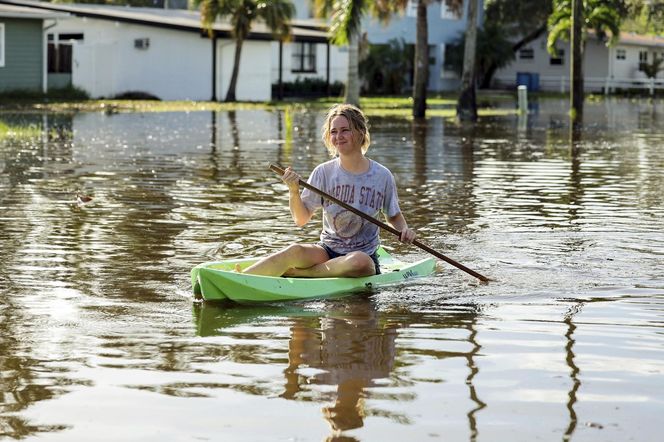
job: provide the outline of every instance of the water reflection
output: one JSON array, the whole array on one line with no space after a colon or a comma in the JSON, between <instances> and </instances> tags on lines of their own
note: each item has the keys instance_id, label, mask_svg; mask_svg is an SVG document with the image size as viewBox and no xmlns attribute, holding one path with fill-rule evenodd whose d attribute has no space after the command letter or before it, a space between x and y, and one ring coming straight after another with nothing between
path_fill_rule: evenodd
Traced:
<instances>
[{"instance_id":1,"label":"water reflection","mask_svg":"<svg viewBox=\"0 0 664 442\"><path fill-rule=\"evenodd\" d=\"M313 323L307 320L297 321L290 327L291 335L288 354L289 365L284 372L286 383L282 397L286 399L297 399L298 394L305 396L311 385L332 385L336 390L330 404L323 407L323 415L334 432L362 427L364 417L367 413L364 402L366 388L377 386L373 381L388 378L393 368L396 350L395 345L397 324L379 323L378 315L370 302L360 304L355 302L349 311L342 312L317 318ZM308 376L306 371L314 371Z\"/></svg>"},{"instance_id":2,"label":"water reflection","mask_svg":"<svg viewBox=\"0 0 664 442\"><path fill-rule=\"evenodd\" d=\"M366 299L331 301L248 309L229 306L194 306L196 332L191 327L188 272L194 264L213 259L265 254L294 241L316 241L321 221L295 229L288 211L286 187L265 166L270 162L291 165L304 175L329 157L318 135L323 113L301 110L169 113L152 114L0 115L2 122L39 128L34 135L0 139L0 370L0 437L26 437L49 431L75 441L89 426L80 411L92 402L109 407L96 414L94 428L125 427L129 438L150 425L112 410L160 406L158 425L185 438L219 438L218 428L208 428L224 408L231 439L261 430L243 418L257 412L273 416L263 439L353 438L357 440L446 436L455 440L514 439L503 429L521 427L520 439L589 437L651 439L655 429L644 418L659 412L657 375L663 372L661 338L664 231L664 138L656 126L661 118L661 103L604 102L588 104L581 132L570 132L564 104L542 102L538 113L529 114L525 132L517 118L486 119L472 130L437 117L417 122L391 117L372 118L372 157L396 173L402 210L426 243L486 275L498 276L501 282L479 287L458 271L444 266L440 274L417 283L383 290ZM405 259L421 258L422 252L384 237L384 243ZM90 204L75 204L77 191L94 196ZM537 426L523 418L537 413Z\"/></svg>"},{"instance_id":3,"label":"water reflection","mask_svg":"<svg viewBox=\"0 0 664 442\"><path fill-rule=\"evenodd\" d=\"M575 362L575 355L574 350L575 340L573 335L577 327L573 322L574 316L581 312L585 303L577 303L570 307L564 318L564 322L567 327L565 335L567 342L565 346L566 358L566 362L570 370L571 388L568 395L567 407L569 414L569 424L565 432L563 440L571 440L578 424L577 414L574 407L577 402L577 394L581 384L578 376L580 371Z\"/></svg>"},{"instance_id":4,"label":"water reflection","mask_svg":"<svg viewBox=\"0 0 664 442\"><path fill-rule=\"evenodd\" d=\"M480 399L473 382L480 370L475 360L482 348L477 339L476 321L478 310L473 306L457 306L448 314L438 315L435 319L428 315L394 312L380 312L372 299L352 299L326 304L324 309L311 310L305 307L237 307L205 303L194 308L197 333L201 336L234 336L239 339L246 335L246 325L259 324L269 328L276 318L286 318L289 333L286 366L283 372L284 382L279 397L288 400L322 403L321 416L329 425L331 433L327 440L357 440L343 432L364 427L367 417L379 417L403 424L414 424L414 417L407 412L394 410L395 403L416 403L421 399L415 394L407 392L407 387L418 377L413 365L418 358L437 360L461 358L469 371L462 383L468 390L468 396L473 403L466 413L471 441L478 435L477 413L487 405ZM428 323L432 328L417 339L412 339L421 332L417 328L411 333L402 333L411 325ZM247 355L237 353L232 356L235 361L247 360ZM441 381L431 379L431 388L446 378L443 373ZM467 331L464 337L453 330ZM421 346L429 340L431 346Z\"/></svg>"},{"instance_id":5,"label":"water reflection","mask_svg":"<svg viewBox=\"0 0 664 442\"><path fill-rule=\"evenodd\" d=\"M426 120L414 119L412 125L413 150L414 156L413 165L414 163L414 181L416 184L418 189L423 187L427 180L427 147L426 143L427 137L427 133L429 125Z\"/></svg>"}]
</instances>

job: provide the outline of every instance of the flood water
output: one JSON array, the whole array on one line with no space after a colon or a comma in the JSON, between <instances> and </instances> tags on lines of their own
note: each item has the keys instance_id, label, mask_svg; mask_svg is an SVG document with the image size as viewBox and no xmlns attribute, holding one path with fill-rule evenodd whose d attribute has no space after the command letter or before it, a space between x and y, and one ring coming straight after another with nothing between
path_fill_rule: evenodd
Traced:
<instances>
[{"instance_id":1,"label":"flood water","mask_svg":"<svg viewBox=\"0 0 664 442\"><path fill-rule=\"evenodd\" d=\"M402 210L424 243L496 281L485 285L444 262L438 274L407 285L336 299L251 307L194 303L188 273L196 264L215 259L262 255L295 241L314 242L320 229L320 217L303 228L294 227L288 209L286 188L266 166L270 162L291 165L304 176L328 156L318 137L322 115L304 111L259 111L164 113L0 114L0 122L13 127L37 126L34 136L8 136L0 144L0 437L58 441L117 440L350 441L403 440L495 441L569 440L660 441L664 403L664 104L615 100L587 103L583 131L570 134L564 99L538 102L528 118L506 117L482 120L474 129L435 117L420 125L397 117L371 119L373 144L368 155L393 170L397 179ZM426 253L383 234L383 243L404 261L424 258ZM92 196L91 203L78 204L76 193Z\"/></svg>"}]
</instances>

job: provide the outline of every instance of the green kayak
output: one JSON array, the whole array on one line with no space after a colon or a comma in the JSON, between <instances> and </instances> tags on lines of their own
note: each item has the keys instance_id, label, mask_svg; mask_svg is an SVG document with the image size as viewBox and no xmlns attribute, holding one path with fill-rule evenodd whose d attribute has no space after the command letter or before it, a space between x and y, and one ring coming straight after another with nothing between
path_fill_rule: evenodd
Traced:
<instances>
[{"instance_id":1,"label":"green kayak","mask_svg":"<svg viewBox=\"0 0 664 442\"><path fill-rule=\"evenodd\" d=\"M426 276L432 274L435 268L435 258L429 258L411 263L403 263L392 256L381 247L378 252L382 274L358 278L300 278L247 275L233 271L238 262L242 268L247 267L258 259L251 258L202 263L192 269L191 276L194 295L207 301L231 300L240 303L255 303L320 298L370 289L382 286L401 283L413 278Z\"/></svg>"}]
</instances>

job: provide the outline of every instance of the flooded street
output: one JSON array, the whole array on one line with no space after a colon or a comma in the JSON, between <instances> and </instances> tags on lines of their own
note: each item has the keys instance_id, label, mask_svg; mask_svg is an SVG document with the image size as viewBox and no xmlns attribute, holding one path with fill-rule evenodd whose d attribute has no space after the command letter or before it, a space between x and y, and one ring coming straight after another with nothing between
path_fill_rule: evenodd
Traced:
<instances>
[{"instance_id":1,"label":"flooded street","mask_svg":"<svg viewBox=\"0 0 664 442\"><path fill-rule=\"evenodd\" d=\"M323 112L243 110L218 112L34 114L0 114L3 125L34 129L0 141L0 437L58 441L117 440L350 441L403 440L494 441L571 440L658 441L664 403L664 102L617 100L587 102L583 131L570 133L566 100L540 100L527 118L514 116L484 119L474 128L436 117L419 124L399 117L370 117L373 143L367 155L393 170L398 183L401 209L423 243L496 281L486 285L442 262L437 275L369 294L336 299L249 307L193 302L189 277L190 268L204 261L262 255L295 241L316 242L321 226L320 215L302 229L293 224L288 208L288 192L267 164L291 165L304 176L329 156L318 136ZM383 244L404 261L425 258L425 251L399 243L383 232ZM88 203L77 202L77 194L93 197Z\"/></svg>"}]
</instances>

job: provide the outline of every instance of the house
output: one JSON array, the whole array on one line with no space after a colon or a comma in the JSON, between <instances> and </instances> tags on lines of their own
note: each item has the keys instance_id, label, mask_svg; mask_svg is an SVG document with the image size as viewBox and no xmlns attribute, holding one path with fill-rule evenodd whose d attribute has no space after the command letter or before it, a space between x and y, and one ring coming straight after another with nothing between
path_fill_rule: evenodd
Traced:
<instances>
[{"instance_id":1,"label":"house","mask_svg":"<svg viewBox=\"0 0 664 442\"><path fill-rule=\"evenodd\" d=\"M660 72L656 79L648 79L642 69L642 63L651 63L655 57L660 58L664 57L664 37L638 35L627 33L621 33L618 43L608 48L603 40L598 39L594 33L590 33L585 46L583 63L584 87L587 92L608 93L617 89L631 89L636 88L649 89L653 88L664 89L664 72ZM565 92L569 90L570 82L570 59L571 51L569 42L558 41L557 46L558 50L556 56L550 55L546 49L547 34L545 34L521 49L516 56L516 60L509 65L498 70L493 78L493 86L499 88L513 88L520 84L525 84L532 90L555 91Z\"/></svg>"},{"instance_id":2,"label":"house","mask_svg":"<svg viewBox=\"0 0 664 442\"><path fill-rule=\"evenodd\" d=\"M215 23L210 34L201 27L200 15L197 11L84 4L61 4L15 0L0 0L0 4L21 6L38 11L64 13L71 16L65 20L56 19L47 27L49 70L60 85L70 83L86 91L93 97L113 97L130 92L140 92L167 100L216 100L226 92L232 71L235 45L232 39L230 25L222 22ZM255 23L243 46L239 79L236 92L237 100L252 101L265 101L272 99L273 66L284 68L282 59L273 57L276 48L289 45L314 44L324 48L328 45L326 32L317 25L301 22L292 26L291 43L278 44L265 24ZM329 67L324 69L327 81L333 81ZM322 61L330 63L329 58Z\"/></svg>"},{"instance_id":3,"label":"house","mask_svg":"<svg viewBox=\"0 0 664 442\"><path fill-rule=\"evenodd\" d=\"M45 23L50 23L54 20L66 18L66 14L40 10L12 5L0 4L0 92L15 90L43 92L47 90L48 85L47 78L46 62Z\"/></svg>"},{"instance_id":4,"label":"house","mask_svg":"<svg viewBox=\"0 0 664 442\"><path fill-rule=\"evenodd\" d=\"M303 80L320 80L329 84L337 82L345 83L348 63L347 48L332 45L328 39L328 26L325 21L313 18L296 18L291 21L291 26L300 30L306 29L324 35L324 41L320 41L300 39L286 43L275 43L272 47L272 60L279 60L272 64L271 80L273 85L279 85L283 83L290 83Z\"/></svg>"},{"instance_id":5,"label":"house","mask_svg":"<svg viewBox=\"0 0 664 442\"><path fill-rule=\"evenodd\" d=\"M460 82L460 78L454 71L445 68L445 57L446 49L464 34L467 24L467 16L468 2L464 0L462 9L457 11L449 8L444 0L438 2L432 2L428 7L428 33L430 61L428 91L445 91L458 89ZM416 40L416 16L417 0L410 0L403 14L394 14L388 22L382 23L376 19L368 16L364 18L362 25L362 32L366 34L369 44L386 44L393 39L402 39L407 44L414 45ZM296 7L297 19L311 19L313 15L309 0L292 0ZM478 10L478 26L481 26L483 18L483 7L484 1L480 0ZM319 75L318 72L303 73L298 71L299 76L314 75Z\"/></svg>"}]
</instances>

